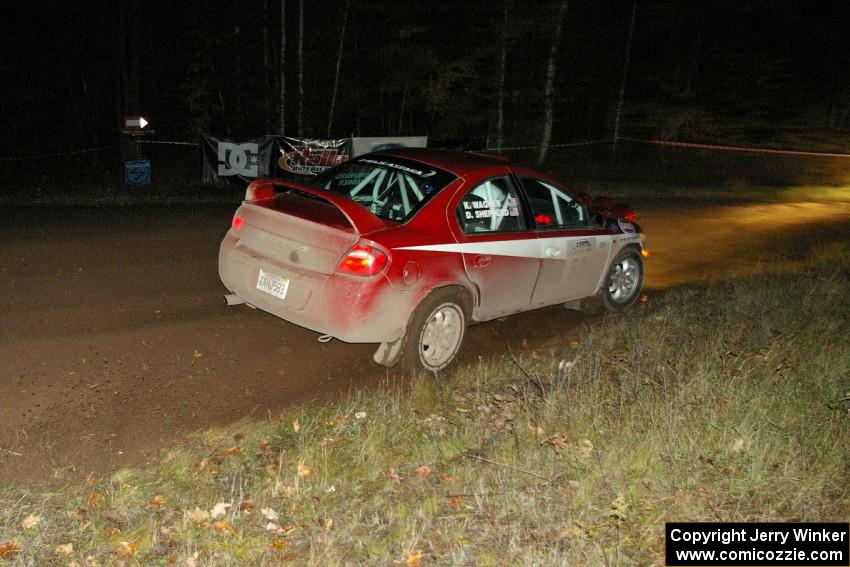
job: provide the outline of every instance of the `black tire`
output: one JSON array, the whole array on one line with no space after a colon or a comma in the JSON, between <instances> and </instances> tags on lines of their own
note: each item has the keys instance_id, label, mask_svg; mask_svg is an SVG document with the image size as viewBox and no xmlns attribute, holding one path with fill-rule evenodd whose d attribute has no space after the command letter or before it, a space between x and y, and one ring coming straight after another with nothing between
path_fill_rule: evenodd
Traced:
<instances>
[{"instance_id":1,"label":"black tire","mask_svg":"<svg viewBox=\"0 0 850 567\"><path fill-rule=\"evenodd\" d=\"M643 259L639 251L633 248L627 248L619 253L610 264L602 288L603 305L610 311L618 311L630 306L640 297L642 289L644 270Z\"/></svg>"},{"instance_id":2,"label":"black tire","mask_svg":"<svg viewBox=\"0 0 850 567\"><path fill-rule=\"evenodd\" d=\"M402 351L402 370L425 370L431 372L442 370L451 365L460 349L463 342L471 310L469 295L457 287L445 287L433 291L418 305L410 319L405 333Z\"/></svg>"}]
</instances>

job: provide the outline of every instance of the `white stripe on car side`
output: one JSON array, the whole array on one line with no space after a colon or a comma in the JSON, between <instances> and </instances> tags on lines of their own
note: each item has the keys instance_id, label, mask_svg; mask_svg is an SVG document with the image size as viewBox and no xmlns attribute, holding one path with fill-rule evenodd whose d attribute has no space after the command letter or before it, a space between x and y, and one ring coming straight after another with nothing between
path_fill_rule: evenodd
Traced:
<instances>
[{"instance_id":1,"label":"white stripe on car side","mask_svg":"<svg viewBox=\"0 0 850 567\"><path fill-rule=\"evenodd\" d=\"M531 258L564 260L571 254L564 254L555 257L547 253L547 249L566 245L569 253L594 250L602 246L607 246L612 240L609 235L603 236L587 236L532 238L517 240L506 240L479 242L435 244L417 246L397 247L396 250L411 250L476 254L484 254ZM583 242L587 244L578 244Z\"/></svg>"}]
</instances>

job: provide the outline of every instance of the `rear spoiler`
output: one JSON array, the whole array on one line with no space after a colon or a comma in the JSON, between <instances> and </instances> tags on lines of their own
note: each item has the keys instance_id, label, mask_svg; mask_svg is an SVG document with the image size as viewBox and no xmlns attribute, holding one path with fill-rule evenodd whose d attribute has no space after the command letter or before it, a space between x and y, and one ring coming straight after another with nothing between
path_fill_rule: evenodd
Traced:
<instances>
[{"instance_id":1,"label":"rear spoiler","mask_svg":"<svg viewBox=\"0 0 850 567\"><path fill-rule=\"evenodd\" d=\"M322 189L295 182L272 179L256 179L249 184L246 190L245 201L256 201L273 197L280 192L282 188L307 194L332 204L342 212L358 234L365 234L387 227L384 222L365 207L345 196Z\"/></svg>"}]
</instances>

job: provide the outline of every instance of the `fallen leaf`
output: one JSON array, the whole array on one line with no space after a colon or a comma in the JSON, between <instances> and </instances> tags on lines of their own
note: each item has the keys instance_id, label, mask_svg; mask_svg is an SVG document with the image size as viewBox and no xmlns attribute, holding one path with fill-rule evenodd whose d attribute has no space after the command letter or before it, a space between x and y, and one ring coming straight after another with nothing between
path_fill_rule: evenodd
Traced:
<instances>
[{"instance_id":1,"label":"fallen leaf","mask_svg":"<svg viewBox=\"0 0 850 567\"><path fill-rule=\"evenodd\" d=\"M277 538L272 542L271 547L276 551L282 551L286 550L289 545L288 541L282 538Z\"/></svg>"},{"instance_id":2,"label":"fallen leaf","mask_svg":"<svg viewBox=\"0 0 850 567\"><path fill-rule=\"evenodd\" d=\"M639 301L642 303L646 303L650 300L649 296L644 294L640 296Z\"/></svg>"},{"instance_id":3,"label":"fallen leaf","mask_svg":"<svg viewBox=\"0 0 850 567\"><path fill-rule=\"evenodd\" d=\"M430 475L431 471L431 469L426 465L422 465L415 470L415 472L420 478L424 478Z\"/></svg>"},{"instance_id":4,"label":"fallen leaf","mask_svg":"<svg viewBox=\"0 0 850 567\"><path fill-rule=\"evenodd\" d=\"M202 353L197 350L196 349L193 353L193 357L196 359L200 358L202 357Z\"/></svg>"},{"instance_id":5,"label":"fallen leaf","mask_svg":"<svg viewBox=\"0 0 850 567\"><path fill-rule=\"evenodd\" d=\"M265 527L265 530L268 531L277 532L280 528L280 526L279 526L273 522L268 522Z\"/></svg>"},{"instance_id":6,"label":"fallen leaf","mask_svg":"<svg viewBox=\"0 0 850 567\"><path fill-rule=\"evenodd\" d=\"M296 434L297 433L300 431L300 423L298 419L296 418L293 422L292 427L293 425L293 430Z\"/></svg>"},{"instance_id":7,"label":"fallen leaf","mask_svg":"<svg viewBox=\"0 0 850 567\"><path fill-rule=\"evenodd\" d=\"M17 543L13 540L2 544L0 544L0 559L5 559L13 557L20 552L20 547Z\"/></svg>"},{"instance_id":8,"label":"fallen leaf","mask_svg":"<svg viewBox=\"0 0 850 567\"><path fill-rule=\"evenodd\" d=\"M121 532L119 528L115 527L111 527L106 530L105 534L108 538L112 538L118 536Z\"/></svg>"},{"instance_id":9,"label":"fallen leaf","mask_svg":"<svg viewBox=\"0 0 850 567\"><path fill-rule=\"evenodd\" d=\"M241 454L245 451L243 447L234 446L227 449L224 454L227 456L236 456Z\"/></svg>"},{"instance_id":10,"label":"fallen leaf","mask_svg":"<svg viewBox=\"0 0 850 567\"><path fill-rule=\"evenodd\" d=\"M89 509L94 508L97 504L101 502L103 498L103 494L97 491L93 491L88 495L87 500L87 504Z\"/></svg>"},{"instance_id":11,"label":"fallen leaf","mask_svg":"<svg viewBox=\"0 0 850 567\"><path fill-rule=\"evenodd\" d=\"M196 523L200 523L206 521L210 518L210 513L197 507L191 511L185 511L184 514L185 518Z\"/></svg>"},{"instance_id":12,"label":"fallen leaf","mask_svg":"<svg viewBox=\"0 0 850 567\"><path fill-rule=\"evenodd\" d=\"M265 453L269 452L271 444L269 440L264 439L259 442L259 446L261 450Z\"/></svg>"},{"instance_id":13,"label":"fallen leaf","mask_svg":"<svg viewBox=\"0 0 850 567\"><path fill-rule=\"evenodd\" d=\"M543 428L538 425L539 426L536 426L530 423L528 423L527 427L537 438L541 437L544 433L544 432Z\"/></svg>"},{"instance_id":14,"label":"fallen leaf","mask_svg":"<svg viewBox=\"0 0 850 567\"><path fill-rule=\"evenodd\" d=\"M138 544L134 542L120 542L119 547L115 553L119 558L129 558L134 557L138 550Z\"/></svg>"},{"instance_id":15,"label":"fallen leaf","mask_svg":"<svg viewBox=\"0 0 850 567\"><path fill-rule=\"evenodd\" d=\"M227 533L232 533L232 528L230 524L226 521L218 521L213 523L213 527L218 534Z\"/></svg>"},{"instance_id":16,"label":"fallen leaf","mask_svg":"<svg viewBox=\"0 0 850 567\"><path fill-rule=\"evenodd\" d=\"M25 531L35 526L40 522L41 518L40 516L33 513L30 513L21 523L21 525Z\"/></svg>"},{"instance_id":17,"label":"fallen leaf","mask_svg":"<svg viewBox=\"0 0 850 567\"><path fill-rule=\"evenodd\" d=\"M331 529L333 525L334 522L332 518L328 518L321 520L321 524L324 529Z\"/></svg>"},{"instance_id":18,"label":"fallen leaf","mask_svg":"<svg viewBox=\"0 0 850 567\"><path fill-rule=\"evenodd\" d=\"M447 473L443 472L445 473L441 473L440 477L442 481L447 482L451 481L451 476Z\"/></svg>"},{"instance_id":19,"label":"fallen leaf","mask_svg":"<svg viewBox=\"0 0 850 567\"><path fill-rule=\"evenodd\" d=\"M58 554L71 555L73 552L73 543L68 543L66 544L62 544L57 546L53 551Z\"/></svg>"},{"instance_id":20,"label":"fallen leaf","mask_svg":"<svg viewBox=\"0 0 850 567\"><path fill-rule=\"evenodd\" d=\"M93 486L95 481L93 473L89 473L86 477L84 481L85 487L89 487Z\"/></svg>"},{"instance_id":21,"label":"fallen leaf","mask_svg":"<svg viewBox=\"0 0 850 567\"><path fill-rule=\"evenodd\" d=\"M300 459L297 466L297 475L300 477L305 477L309 476L312 472L310 468L304 465L304 459Z\"/></svg>"},{"instance_id":22,"label":"fallen leaf","mask_svg":"<svg viewBox=\"0 0 850 567\"><path fill-rule=\"evenodd\" d=\"M231 503L219 502L213 508L210 512L210 518L215 519L225 515L227 511L231 506Z\"/></svg>"},{"instance_id":23,"label":"fallen leaf","mask_svg":"<svg viewBox=\"0 0 850 567\"><path fill-rule=\"evenodd\" d=\"M571 340L569 344L569 347L572 349L577 349L579 346L579 341L575 340Z\"/></svg>"},{"instance_id":24,"label":"fallen leaf","mask_svg":"<svg viewBox=\"0 0 850 567\"><path fill-rule=\"evenodd\" d=\"M408 553L405 563L410 567L416 567L421 565L422 559L422 551L417 551L413 553Z\"/></svg>"},{"instance_id":25,"label":"fallen leaf","mask_svg":"<svg viewBox=\"0 0 850 567\"><path fill-rule=\"evenodd\" d=\"M363 411L361 411L355 413L355 418L358 420L362 420L366 418L367 416L367 412Z\"/></svg>"},{"instance_id":26,"label":"fallen leaf","mask_svg":"<svg viewBox=\"0 0 850 567\"><path fill-rule=\"evenodd\" d=\"M167 502L165 498L160 495L156 495L151 499L147 502L149 506L159 508Z\"/></svg>"},{"instance_id":27,"label":"fallen leaf","mask_svg":"<svg viewBox=\"0 0 850 567\"><path fill-rule=\"evenodd\" d=\"M209 458L205 458L200 461L198 469L202 471L204 470L209 466L210 462Z\"/></svg>"},{"instance_id":28,"label":"fallen leaf","mask_svg":"<svg viewBox=\"0 0 850 567\"><path fill-rule=\"evenodd\" d=\"M743 450L744 446L744 442L743 438L738 438L734 443L731 449L732 453L737 454L741 452Z\"/></svg>"},{"instance_id":29,"label":"fallen leaf","mask_svg":"<svg viewBox=\"0 0 850 567\"><path fill-rule=\"evenodd\" d=\"M557 434L547 438L540 443L542 445L547 445L551 446L554 451L558 454L568 445L569 439L567 435L563 434Z\"/></svg>"},{"instance_id":30,"label":"fallen leaf","mask_svg":"<svg viewBox=\"0 0 850 567\"><path fill-rule=\"evenodd\" d=\"M262 508L261 513L264 517L266 519L270 521L275 521L279 519L279 514L274 509L270 508Z\"/></svg>"},{"instance_id":31,"label":"fallen leaf","mask_svg":"<svg viewBox=\"0 0 850 567\"><path fill-rule=\"evenodd\" d=\"M459 495L457 495L449 497L449 502L452 506L456 508L460 508L464 503L465 502L465 498L464 497Z\"/></svg>"}]
</instances>

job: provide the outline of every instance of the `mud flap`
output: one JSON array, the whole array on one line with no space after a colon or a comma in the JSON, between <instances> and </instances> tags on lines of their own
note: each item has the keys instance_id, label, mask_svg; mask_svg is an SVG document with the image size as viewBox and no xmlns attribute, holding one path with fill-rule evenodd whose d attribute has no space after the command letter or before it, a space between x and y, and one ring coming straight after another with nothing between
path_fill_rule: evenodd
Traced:
<instances>
[{"instance_id":1,"label":"mud flap","mask_svg":"<svg viewBox=\"0 0 850 567\"><path fill-rule=\"evenodd\" d=\"M387 367L392 367L397 364L400 358L404 341L404 336L394 341L381 343L373 356L373 360L380 365Z\"/></svg>"},{"instance_id":2,"label":"mud flap","mask_svg":"<svg viewBox=\"0 0 850 567\"><path fill-rule=\"evenodd\" d=\"M564 303L563 306L568 309L575 310L585 313L596 313L600 311L602 306L602 299L600 294L575 300Z\"/></svg>"}]
</instances>

